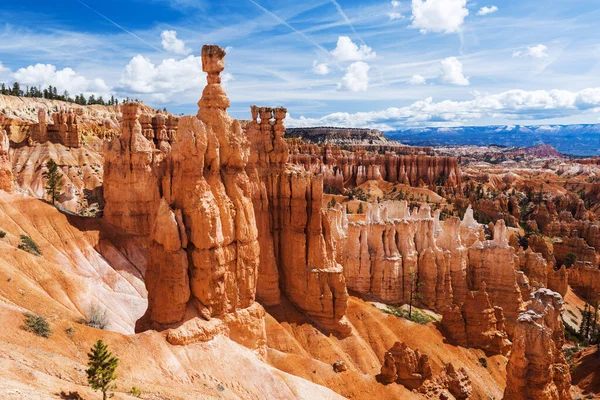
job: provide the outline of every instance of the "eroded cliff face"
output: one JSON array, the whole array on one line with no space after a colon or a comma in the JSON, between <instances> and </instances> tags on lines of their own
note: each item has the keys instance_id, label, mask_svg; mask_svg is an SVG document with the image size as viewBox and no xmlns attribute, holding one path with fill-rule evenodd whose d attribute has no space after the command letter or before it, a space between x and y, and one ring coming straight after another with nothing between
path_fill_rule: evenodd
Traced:
<instances>
[{"instance_id":1,"label":"eroded cliff face","mask_svg":"<svg viewBox=\"0 0 600 400\"><path fill-rule=\"evenodd\" d=\"M432 218L429 207L425 205L421 210L410 212L405 201L371 204L368 213L364 215L352 215L348 225L348 235L344 260L344 270L348 283L348 287L356 292L373 294L383 301L391 303L401 303L409 300L412 281L427 282L420 290L421 302L429 308L436 309L452 302L452 295L450 255L437 246L434 236L436 232L436 221Z\"/></svg>"},{"instance_id":2,"label":"eroded cliff face","mask_svg":"<svg viewBox=\"0 0 600 400\"><path fill-rule=\"evenodd\" d=\"M469 248L468 282L471 290L480 290L485 281L491 305L502 307L506 320L506 330L511 337L519 314L523 309L523 300L521 292L521 286L527 286L526 277L521 273L517 273L518 259L514 250L508 243L504 221L499 220L494 227L494 239L481 242L477 242Z\"/></svg>"},{"instance_id":3,"label":"eroded cliff face","mask_svg":"<svg viewBox=\"0 0 600 400\"><path fill-rule=\"evenodd\" d=\"M287 164L289 153L288 147L283 138L285 131L283 123L286 113L285 109L258 108L252 107L253 120L246 126L247 135L251 142L251 161L247 169L251 177L255 177L253 197L257 223L263 230L259 239L261 246L261 264L258 285L259 298L271 304L277 304L279 293L275 279L279 276L279 285L286 296L318 325L327 331L346 335L352 330L345 318L348 296L342 265L338 264L344 233L341 226L344 222L345 212L342 207L327 210L323 208L323 177L312 174L297 166Z\"/></svg>"},{"instance_id":4,"label":"eroded cliff face","mask_svg":"<svg viewBox=\"0 0 600 400\"><path fill-rule=\"evenodd\" d=\"M520 314L515 328L512 351L507 370L507 384L504 395L505 400L549 399L554 400L571 399L569 392L571 378L568 365L561 350L565 340L564 335L564 328L561 316L563 301L560 295L547 289L541 289L532 293L526 311Z\"/></svg>"},{"instance_id":5,"label":"eroded cliff face","mask_svg":"<svg viewBox=\"0 0 600 400\"><path fill-rule=\"evenodd\" d=\"M366 215L352 215L348 225L348 235L345 252L344 271L349 289L364 294L373 295L386 303L400 303L409 301L411 284L418 283L419 302L427 308L440 311L453 303L460 308L468 302L471 291L479 291L486 283L485 296L489 298L491 306L486 308L500 307L504 312L508 332L512 334L512 328L522 307L522 298L520 284L527 288L526 278L517 272L518 260L514 249L507 243L505 222L499 221L495 227L494 240L481 240L484 228L474 220L470 211L462 222L457 218L451 218L440 223L438 213L432 217L428 204L423 205L419 210L409 211L406 202L383 202L371 205ZM502 337L494 346L502 354ZM468 247L462 244L472 242Z\"/></svg>"},{"instance_id":6,"label":"eroded cliff face","mask_svg":"<svg viewBox=\"0 0 600 400\"><path fill-rule=\"evenodd\" d=\"M13 188L13 183L12 166L9 159L9 140L6 131L2 129L3 123L2 118L4 117L0 116L0 189L8 192L12 192Z\"/></svg>"},{"instance_id":7,"label":"eroded cliff face","mask_svg":"<svg viewBox=\"0 0 600 400\"><path fill-rule=\"evenodd\" d=\"M249 154L249 144L242 132L239 122L228 116L229 101L221 85L220 73L224 70L224 50L217 46L204 46L202 50L203 69L208 75L208 83L199 102L198 115L181 118L172 141L172 151L168 153L154 149L154 145L136 128L137 140L149 145L145 148L152 154L165 157L143 173L146 180L154 185L153 191L162 196L153 206L157 210L152 220L146 279L149 306L146 315L137 322L136 330L173 328L167 333L167 341L180 345L209 340L219 334L224 334L264 356L265 346L264 310L255 302L260 250L250 182L245 170ZM163 135L149 138L161 141L159 146L166 149L169 139L163 130Z\"/></svg>"},{"instance_id":8,"label":"eroded cliff face","mask_svg":"<svg viewBox=\"0 0 600 400\"><path fill-rule=\"evenodd\" d=\"M161 166L165 153L155 147L154 142L144 137L140 120L141 111L138 103L127 103L122 106L123 118L121 125L121 136L105 143L104 150L105 165L104 170L104 198L106 204L104 210L104 220L130 234L142 236L149 236L160 200L159 187L159 179Z\"/></svg>"},{"instance_id":9,"label":"eroded cliff face","mask_svg":"<svg viewBox=\"0 0 600 400\"><path fill-rule=\"evenodd\" d=\"M499 354L506 355L510 351L511 343L508 339L504 323L503 309L499 307L491 307L484 282L478 292L470 292L462 307L453 305L443 309L441 329L449 340L461 346L479 348L490 354Z\"/></svg>"},{"instance_id":10,"label":"eroded cliff face","mask_svg":"<svg viewBox=\"0 0 600 400\"><path fill-rule=\"evenodd\" d=\"M413 186L430 185L439 185L453 187L461 184L461 174L457 158L449 157L436 157L423 154L414 154L406 155L407 150L415 151L405 146L382 146L371 151L364 146L355 146L352 151L346 150L338 146L326 144L322 146L312 145L301 145L293 144L291 151L290 162L301 165L308 171L324 175L324 184L336 189L343 193L347 185L360 185L368 180L384 180L391 183L399 183Z\"/></svg>"}]
</instances>

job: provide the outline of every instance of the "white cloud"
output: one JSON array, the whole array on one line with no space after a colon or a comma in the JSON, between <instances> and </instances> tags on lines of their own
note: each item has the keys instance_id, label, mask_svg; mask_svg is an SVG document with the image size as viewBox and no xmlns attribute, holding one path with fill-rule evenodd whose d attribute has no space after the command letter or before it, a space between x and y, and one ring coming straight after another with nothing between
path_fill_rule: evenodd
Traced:
<instances>
[{"instance_id":1,"label":"white cloud","mask_svg":"<svg viewBox=\"0 0 600 400\"><path fill-rule=\"evenodd\" d=\"M312 63L313 68L312 69L313 73L320 75L325 75L329 74L330 71L327 63L320 63L316 60Z\"/></svg>"},{"instance_id":2,"label":"white cloud","mask_svg":"<svg viewBox=\"0 0 600 400\"><path fill-rule=\"evenodd\" d=\"M11 72L9 68L5 67L0 61L0 82L2 82L7 83L7 79Z\"/></svg>"},{"instance_id":3,"label":"white cloud","mask_svg":"<svg viewBox=\"0 0 600 400\"><path fill-rule=\"evenodd\" d=\"M466 0L412 0L412 23L411 27L420 29L422 33L433 32L455 33L460 31L465 17L470 13L466 7Z\"/></svg>"},{"instance_id":4,"label":"white cloud","mask_svg":"<svg viewBox=\"0 0 600 400\"><path fill-rule=\"evenodd\" d=\"M90 94L106 95L111 91L102 79L88 79L70 68L65 68L57 71L57 67L51 64L37 64L18 69L12 76L14 80L19 82L23 86L40 86L44 88L51 85L56 87L61 91L67 90L72 95L83 93Z\"/></svg>"},{"instance_id":5,"label":"white cloud","mask_svg":"<svg viewBox=\"0 0 600 400\"><path fill-rule=\"evenodd\" d=\"M320 118L286 118L286 125L291 127L306 126L329 126L370 127L386 130L390 130L403 126L414 126L460 124L464 124L485 118L495 118L519 120L529 120L562 117L574 115L589 111L600 112L600 87L587 89L577 92L573 92L562 90L544 90L534 91L512 90L496 94L476 94L472 100L462 101L447 100L436 102L430 97L401 108L392 107L381 111L351 113L333 113Z\"/></svg>"},{"instance_id":6,"label":"white cloud","mask_svg":"<svg viewBox=\"0 0 600 400\"><path fill-rule=\"evenodd\" d=\"M514 58L524 57L541 58L545 58L549 56L547 52L548 47L542 44L539 44L535 46L530 46L525 49L516 50L512 53Z\"/></svg>"},{"instance_id":7,"label":"white cloud","mask_svg":"<svg viewBox=\"0 0 600 400\"><path fill-rule=\"evenodd\" d=\"M455 85L462 86L466 86L470 84L469 79L463 75L463 66L460 60L455 57L450 57L441 61L441 67L440 77L443 82Z\"/></svg>"},{"instance_id":8,"label":"white cloud","mask_svg":"<svg viewBox=\"0 0 600 400\"><path fill-rule=\"evenodd\" d=\"M376 52L372 51L370 47L364 44L359 47L347 36L339 36L336 48L330 53L336 60L341 62L346 61L359 61L371 59L376 58Z\"/></svg>"},{"instance_id":9,"label":"white cloud","mask_svg":"<svg viewBox=\"0 0 600 400\"><path fill-rule=\"evenodd\" d=\"M421 75L413 75L411 79L409 81L410 84L415 85L422 85L426 83L426 79Z\"/></svg>"},{"instance_id":10,"label":"white cloud","mask_svg":"<svg viewBox=\"0 0 600 400\"><path fill-rule=\"evenodd\" d=\"M400 7L401 3L400 1L396 0L392 0L391 3L392 7L395 8L396 8Z\"/></svg>"},{"instance_id":11,"label":"white cloud","mask_svg":"<svg viewBox=\"0 0 600 400\"><path fill-rule=\"evenodd\" d=\"M194 89L201 90L206 84L206 76L202 69L202 61L200 56L196 57L191 55L181 60L166 59L156 66L148 59L140 54L130 60L122 74L120 83L122 87L118 90L132 94L148 94L153 100L164 103L183 94L193 93ZM231 76L223 73L221 81L231 80Z\"/></svg>"},{"instance_id":12,"label":"white cloud","mask_svg":"<svg viewBox=\"0 0 600 400\"><path fill-rule=\"evenodd\" d=\"M161 33L162 45L165 51L176 54L183 55L188 55L191 51L190 49L185 47L185 43L181 40L177 38L177 32L173 30L166 30Z\"/></svg>"},{"instance_id":13,"label":"white cloud","mask_svg":"<svg viewBox=\"0 0 600 400\"><path fill-rule=\"evenodd\" d=\"M360 61L352 64L348 67L347 72L342 79L340 86L340 88L346 90L356 92L365 91L368 89L369 81L369 77L368 73L370 66L364 62Z\"/></svg>"},{"instance_id":14,"label":"white cloud","mask_svg":"<svg viewBox=\"0 0 600 400\"><path fill-rule=\"evenodd\" d=\"M498 11L498 7L494 5L494 6L489 7L487 6L482 7L478 12L477 15L483 16L486 15L494 13Z\"/></svg>"},{"instance_id":15,"label":"white cloud","mask_svg":"<svg viewBox=\"0 0 600 400\"><path fill-rule=\"evenodd\" d=\"M404 17L401 13L397 12L390 12L389 11L388 16L390 20L403 19Z\"/></svg>"}]
</instances>

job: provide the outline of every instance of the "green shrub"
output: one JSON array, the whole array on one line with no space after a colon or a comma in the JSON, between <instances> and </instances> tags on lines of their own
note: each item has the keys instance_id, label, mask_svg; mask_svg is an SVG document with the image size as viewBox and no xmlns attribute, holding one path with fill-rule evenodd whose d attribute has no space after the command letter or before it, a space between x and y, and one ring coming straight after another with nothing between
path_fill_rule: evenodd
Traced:
<instances>
[{"instance_id":1,"label":"green shrub","mask_svg":"<svg viewBox=\"0 0 600 400\"><path fill-rule=\"evenodd\" d=\"M480 364L485 368L487 368L487 359L484 357L480 357L479 360Z\"/></svg>"},{"instance_id":2,"label":"green shrub","mask_svg":"<svg viewBox=\"0 0 600 400\"><path fill-rule=\"evenodd\" d=\"M18 245L18 248L29 253L37 256L41 256L42 255L41 251L39 247L32 238L26 235L23 234L20 236L21 240L21 244Z\"/></svg>"},{"instance_id":3,"label":"green shrub","mask_svg":"<svg viewBox=\"0 0 600 400\"><path fill-rule=\"evenodd\" d=\"M387 305L383 311L394 316L409 320L416 323L423 325L436 320L429 315L421 311L413 306L411 318L408 317L408 310L405 310L404 308Z\"/></svg>"},{"instance_id":4,"label":"green shrub","mask_svg":"<svg viewBox=\"0 0 600 400\"><path fill-rule=\"evenodd\" d=\"M129 393L135 397L141 398L141 391L137 388L134 386L133 385Z\"/></svg>"},{"instance_id":5,"label":"green shrub","mask_svg":"<svg viewBox=\"0 0 600 400\"><path fill-rule=\"evenodd\" d=\"M22 327L24 330L35 333L36 335L47 338L51 335L52 332L48 323L44 317L31 313L27 312L24 314L26 319L25 323Z\"/></svg>"},{"instance_id":6,"label":"green shrub","mask_svg":"<svg viewBox=\"0 0 600 400\"><path fill-rule=\"evenodd\" d=\"M6 232L2 230L0 230L0 238L4 238L6 236Z\"/></svg>"}]
</instances>

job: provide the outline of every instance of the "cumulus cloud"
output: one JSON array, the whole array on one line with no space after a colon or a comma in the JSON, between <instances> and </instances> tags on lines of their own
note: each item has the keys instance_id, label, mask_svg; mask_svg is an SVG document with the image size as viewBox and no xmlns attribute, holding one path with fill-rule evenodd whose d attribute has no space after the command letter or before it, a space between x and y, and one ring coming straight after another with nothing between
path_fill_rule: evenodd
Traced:
<instances>
[{"instance_id":1,"label":"cumulus cloud","mask_svg":"<svg viewBox=\"0 0 600 400\"><path fill-rule=\"evenodd\" d=\"M181 40L177 38L177 32L174 30L166 30L161 33L162 45L165 51L176 54L183 55L187 55L192 51L188 48L186 48L185 43Z\"/></svg>"},{"instance_id":2,"label":"cumulus cloud","mask_svg":"<svg viewBox=\"0 0 600 400\"><path fill-rule=\"evenodd\" d=\"M140 54L131 59L121 76L119 91L131 94L139 94L146 95L153 100L164 103L176 98L185 92L189 93L195 90L201 90L206 84L206 76L202 69L202 61L200 56L196 57L191 55L181 60L165 59L159 64L155 64ZM222 74L222 81L227 82L234 78L229 74Z\"/></svg>"},{"instance_id":3,"label":"cumulus cloud","mask_svg":"<svg viewBox=\"0 0 600 400\"><path fill-rule=\"evenodd\" d=\"M440 70L440 77L443 82L448 83L454 85L462 86L466 86L470 84L469 79L463 75L463 66L461 62L455 57L450 57L441 61Z\"/></svg>"},{"instance_id":4,"label":"cumulus cloud","mask_svg":"<svg viewBox=\"0 0 600 400\"><path fill-rule=\"evenodd\" d=\"M367 63L361 61L353 63L349 66L346 73L342 79L340 86L341 89L356 92L365 91L368 89L369 81L369 76L368 74L370 67Z\"/></svg>"},{"instance_id":5,"label":"cumulus cloud","mask_svg":"<svg viewBox=\"0 0 600 400\"><path fill-rule=\"evenodd\" d=\"M391 21L392 20L401 19L405 17L399 12L395 10L401 6L399 5L401 5L400 1L396 0L392 0L391 3L392 7L394 10L395 11L388 12L388 15Z\"/></svg>"},{"instance_id":6,"label":"cumulus cloud","mask_svg":"<svg viewBox=\"0 0 600 400\"><path fill-rule=\"evenodd\" d=\"M415 85L422 85L426 83L426 79L421 75L413 75L409 81L410 84Z\"/></svg>"},{"instance_id":7,"label":"cumulus cloud","mask_svg":"<svg viewBox=\"0 0 600 400\"><path fill-rule=\"evenodd\" d=\"M513 57L516 58L524 57L539 58L545 58L549 56L547 52L548 47L542 44L539 44L535 46L530 46L525 49L521 49L513 51Z\"/></svg>"},{"instance_id":8,"label":"cumulus cloud","mask_svg":"<svg viewBox=\"0 0 600 400\"><path fill-rule=\"evenodd\" d=\"M336 60L341 62L346 61L361 61L376 58L376 53L368 46L363 44L360 47L353 42L348 36L339 36L336 48L330 53Z\"/></svg>"},{"instance_id":9,"label":"cumulus cloud","mask_svg":"<svg viewBox=\"0 0 600 400\"><path fill-rule=\"evenodd\" d=\"M498 11L498 7L494 5L494 6L489 7L487 6L481 7L477 14L477 15L482 16L494 13Z\"/></svg>"},{"instance_id":10,"label":"cumulus cloud","mask_svg":"<svg viewBox=\"0 0 600 400\"><path fill-rule=\"evenodd\" d=\"M51 85L56 87L60 90L65 90L72 94L77 94L81 93L88 94L92 93L94 94L105 95L110 92L109 88L102 79L88 79L70 68L65 68L59 71L56 66L51 64L42 64L38 64L19 69L12 74L12 78L16 81L25 86L37 86L46 87Z\"/></svg>"},{"instance_id":11,"label":"cumulus cloud","mask_svg":"<svg viewBox=\"0 0 600 400\"><path fill-rule=\"evenodd\" d=\"M314 60L312 66L313 66L312 70L314 74L321 75L326 75L330 73L329 67L327 63L320 63L316 60Z\"/></svg>"},{"instance_id":12,"label":"cumulus cloud","mask_svg":"<svg viewBox=\"0 0 600 400\"><path fill-rule=\"evenodd\" d=\"M414 126L460 124L464 124L484 118L495 118L528 120L564 117L578 114L591 110L600 112L600 87L587 89L577 92L573 92L562 90L543 90L535 91L513 90L495 94L476 94L472 100L462 101L447 100L436 102L430 97L401 108L392 107L381 111L351 113L333 113L320 118L286 118L286 125L291 127L314 126L330 126L369 127L387 130L391 130L404 126Z\"/></svg>"},{"instance_id":13,"label":"cumulus cloud","mask_svg":"<svg viewBox=\"0 0 600 400\"><path fill-rule=\"evenodd\" d=\"M470 13L466 7L466 0L412 0L412 22L411 27L420 29L422 33L433 32L455 33L460 31L465 17Z\"/></svg>"},{"instance_id":14,"label":"cumulus cloud","mask_svg":"<svg viewBox=\"0 0 600 400\"><path fill-rule=\"evenodd\" d=\"M11 72L9 68L5 67L0 61L0 82L5 82L6 84L6 79L7 79Z\"/></svg>"}]
</instances>

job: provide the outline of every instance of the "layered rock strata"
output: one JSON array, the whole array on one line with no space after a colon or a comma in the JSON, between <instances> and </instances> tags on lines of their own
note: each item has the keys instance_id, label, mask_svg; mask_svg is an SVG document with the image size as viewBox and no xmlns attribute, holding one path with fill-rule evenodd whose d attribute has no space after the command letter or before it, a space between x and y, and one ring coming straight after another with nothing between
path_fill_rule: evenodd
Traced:
<instances>
[{"instance_id":1,"label":"layered rock strata","mask_svg":"<svg viewBox=\"0 0 600 400\"><path fill-rule=\"evenodd\" d=\"M340 229L346 214L341 206L333 210L323 209L323 180L321 176L312 174L297 166L287 164L289 153L288 147L283 138L285 131L283 120L287 114L284 108L251 108L253 120L246 127L246 133L251 142L250 176L256 176L253 199L258 222L265 235L259 239L265 262L261 267L258 289L259 297L274 305L277 301L276 277L279 276L279 285L287 297L319 326L327 331L348 334L351 329L345 318L348 295L342 266L338 261L341 255L338 248L343 241L338 239L345 234Z\"/></svg>"},{"instance_id":2,"label":"layered rock strata","mask_svg":"<svg viewBox=\"0 0 600 400\"><path fill-rule=\"evenodd\" d=\"M491 305L501 307L506 318L506 327L508 334L512 335L517 318L522 309L523 301L520 287L518 281L519 276L517 270L519 260L514 249L508 243L504 221L500 220L495 224L493 239L482 242L478 241L472 245L469 249L468 284L471 290L480 290L485 281Z\"/></svg>"},{"instance_id":3,"label":"layered rock strata","mask_svg":"<svg viewBox=\"0 0 600 400\"><path fill-rule=\"evenodd\" d=\"M382 180L393 183L399 183L414 186L428 185L432 186L437 185L452 187L459 185L462 181L457 159L452 157L439 157L424 155L402 155L392 148L388 151L367 151L358 146L354 151L344 150L338 146L326 145L320 147L316 145L301 145L293 144L291 149L290 162L303 166L305 170L324 175L324 185L334 188L343 193L346 187L360 185L369 180Z\"/></svg>"},{"instance_id":4,"label":"layered rock strata","mask_svg":"<svg viewBox=\"0 0 600 400\"><path fill-rule=\"evenodd\" d=\"M421 287L421 303L434 310L452 302L451 264L453 261L457 276L465 271L466 264L457 259L451 260L450 255L437 246L435 238L436 223L427 205L418 211L410 212L405 201L370 204L368 213L363 216L353 215L348 224L348 235L343 265L348 287L356 292L373 295L385 302L392 303L409 301L412 281L417 280L423 283ZM456 288L460 292L467 292L465 288Z\"/></svg>"},{"instance_id":5,"label":"layered rock strata","mask_svg":"<svg viewBox=\"0 0 600 400\"><path fill-rule=\"evenodd\" d=\"M160 183L162 197L153 224L146 277L149 306L145 316L138 323L136 329L173 327L166 338L173 344L186 344L211 338L220 333L226 333L233 339L251 348L257 348L264 353L265 338L264 311L255 301L260 251L249 178L245 170L249 154L249 144L237 120L233 120L227 113L229 101L221 85L220 73L224 70L224 50L217 46L209 45L202 48L202 60L208 83L198 104L199 110L197 116L188 116L180 120L171 152L165 160L165 170Z\"/></svg>"},{"instance_id":6,"label":"layered rock strata","mask_svg":"<svg viewBox=\"0 0 600 400\"><path fill-rule=\"evenodd\" d=\"M564 335L564 328L561 316L563 304L562 298L559 294L546 289L541 289L532 293L526 311L520 314L515 329L511 354L507 370L507 384L504 394L504 400L550 399L555 400L564 400L572 398L569 393L571 379L568 365L565 360L562 349L565 340Z\"/></svg>"},{"instance_id":7,"label":"layered rock strata","mask_svg":"<svg viewBox=\"0 0 600 400\"><path fill-rule=\"evenodd\" d=\"M161 150L157 149L153 141L146 138L143 133L143 128L140 122L141 111L138 103L130 102L122 105L123 118L121 124L121 136L111 141L105 142L104 151L105 164L103 181L105 206L104 211L104 220L130 234L144 236L149 236L158 207L160 199L159 187L162 165L165 155Z\"/></svg>"},{"instance_id":8,"label":"layered rock strata","mask_svg":"<svg viewBox=\"0 0 600 400\"><path fill-rule=\"evenodd\" d=\"M458 346L471 347L483 349L489 354L500 354L505 355L510 351L511 343L508 339L504 324L504 317L501 307L491 307L484 283L478 292L470 292L461 308L455 305L447 307L443 310L441 328L447 338Z\"/></svg>"},{"instance_id":9,"label":"layered rock strata","mask_svg":"<svg viewBox=\"0 0 600 400\"><path fill-rule=\"evenodd\" d=\"M68 147L80 147L81 143L81 137L79 127L78 116L71 110L63 110L56 112L51 115L53 122L52 124L47 124L46 111L40 109L38 112L38 124L31 126L31 139L33 142L42 143L49 141L53 143L59 143Z\"/></svg>"},{"instance_id":10,"label":"layered rock strata","mask_svg":"<svg viewBox=\"0 0 600 400\"><path fill-rule=\"evenodd\" d=\"M13 188L13 182L12 167L11 163L9 159L9 141L8 136L6 132L3 128L4 116L0 114L0 189L8 192L12 192Z\"/></svg>"},{"instance_id":11,"label":"layered rock strata","mask_svg":"<svg viewBox=\"0 0 600 400\"><path fill-rule=\"evenodd\" d=\"M590 301L597 299L600 292L600 268L596 267L590 263L576 262L574 266L568 270L568 281L573 290L582 295L582 296Z\"/></svg>"},{"instance_id":12,"label":"layered rock strata","mask_svg":"<svg viewBox=\"0 0 600 400\"><path fill-rule=\"evenodd\" d=\"M440 223L438 214L432 216L428 205L424 205L418 210L409 211L406 202L384 202L370 205L366 215L350 215L343 266L348 288L358 293L373 296L387 303L403 303L409 301L412 286L417 280L420 304L428 308L440 311L446 306L454 304L460 307L467 302L471 291L479 291L485 283L491 306L502 307L507 320L507 329L510 334L523 304L519 281L527 288L526 278L517 272L518 259L513 248L509 246L503 221L499 221L495 227L494 240L483 240L483 227L474 220L470 208L462 222L454 217ZM462 244L472 242L468 247Z\"/></svg>"}]
</instances>

